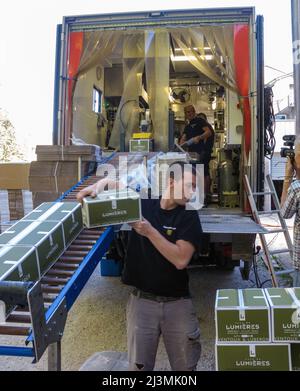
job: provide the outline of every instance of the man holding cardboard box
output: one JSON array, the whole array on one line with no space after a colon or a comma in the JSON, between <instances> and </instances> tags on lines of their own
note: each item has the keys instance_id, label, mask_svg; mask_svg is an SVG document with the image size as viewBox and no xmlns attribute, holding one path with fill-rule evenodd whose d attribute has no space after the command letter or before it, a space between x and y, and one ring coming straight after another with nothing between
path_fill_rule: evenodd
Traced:
<instances>
[{"instance_id":1,"label":"man holding cardboard box","mask_svg":"<svg viewBox=\"0 0 300 391\"><path fill-rule=\"evenodd\" d=\"M187 210L186 206L196 188L196 170L184 171L184 163L179 162L171 165L169 169L168 186L160 199L142 199L142 220L132 224L133 230L130 236L122 279L124 283L135 287L129 299L127 306L127 330L129 365L131 370L153 370L160 336L162 334L172 370L195 370L201 353L199 325L189 291L188 276L186 268L200 242L202 230L198 214L196 210ZM104 179L91 186L82 190L77 196L79 201L89 195L94 196L107 187L124 188L123 184ZM174 165L181 168L179 176L174 174Z\"/></svg>"}]
</instances>

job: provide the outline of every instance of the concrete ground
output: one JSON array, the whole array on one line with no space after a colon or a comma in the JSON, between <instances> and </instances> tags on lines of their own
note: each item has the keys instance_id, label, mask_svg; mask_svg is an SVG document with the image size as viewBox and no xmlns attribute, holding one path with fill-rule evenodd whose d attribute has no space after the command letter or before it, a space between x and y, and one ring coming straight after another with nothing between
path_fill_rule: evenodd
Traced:
<instances>
[{"instance_id":1,"label":"concrete ground","mask_svg":"<svg viewBox=\"0 0 300 391\"><path fill-rule=\"evenodd\" d=\"M126 304L131 288L123 285L117 277L101 277L98 266L69 313L62 343L62 369L66 371L73 370L77 371L88 358L96 352L105 351L113 351L126 352L126 334L125 311ZM190 278L190 286L201 328L202 355L197 368L201 371L206 370L210 371L215 369L214 356L215 332L214 315L215 290L223 288L246 288L255 286L253 274L251 272L251 281L243 281L238 268L231 272L218 270L214 268L197 268L189 270ZM47 354L45 354L38 364L30 364L32 359L0 356L0 371L22 371L26 370L31 371L47 370ZM170 370L164 346L160 344L157 356L156 370ZM0 336L0 345L17 345L24 346L24 339L17 337ZM273 243L273 249L284 247L283 239L274 235L270 239ZM269 276L262 266L259 266L261 281L268 280ZM274 219L266 218L265 222L269 225L277 225ZM281 285L289 284L289 280L283 279ZM288 221L288 225L292 228L292 221ZM272 285L267 281L264 287Z\"/></svg>"},{"instance_id":2,"label":"concrete ground","mask_svg":"<svg viewBox=\"0 0 300 391\"><path fill-rule=\"evenodd\" d=\"M125 312L126 304L131 288L123 285L117 277L100 277L98 267L69 313L62 344L62 370L78 370L83 363L95 352L108 350L126 352L126 333ZM220 288L247 287L248 283L242 281L238 268L233 272L226 272L213 269L192 269L190 273L191 290L194 297L194 301L201 327L202 355L198 370L214 370L214 342L215 335L213 310L216 290ZM47 357L46 353L42 360L36 365L31 365L31 359L0 356L0 370L47 370ZM160 344L157 359L157 370L170 370L164 346ZM22 344L22 339L18 337L8 337L0 336L0 345L9 344Z\"/></svg>"}]
</instances>

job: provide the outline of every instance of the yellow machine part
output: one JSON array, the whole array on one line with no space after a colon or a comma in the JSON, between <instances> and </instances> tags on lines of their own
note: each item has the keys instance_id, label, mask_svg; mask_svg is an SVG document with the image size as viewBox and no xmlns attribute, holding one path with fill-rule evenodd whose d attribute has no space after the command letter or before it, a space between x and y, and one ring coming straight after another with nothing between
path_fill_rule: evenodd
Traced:
<instances>
[{"instance_id":1,"label":"yellow machine part","mask_svg":"<svg viewBox=\"0 0 300 391\"><path fill-rule=\"evenodd\" d=\"M153 138L153 133L145 132L140 132L136 133L133 133L132 138L135 139L149 139Z\"/></svg>"}]
</instances>

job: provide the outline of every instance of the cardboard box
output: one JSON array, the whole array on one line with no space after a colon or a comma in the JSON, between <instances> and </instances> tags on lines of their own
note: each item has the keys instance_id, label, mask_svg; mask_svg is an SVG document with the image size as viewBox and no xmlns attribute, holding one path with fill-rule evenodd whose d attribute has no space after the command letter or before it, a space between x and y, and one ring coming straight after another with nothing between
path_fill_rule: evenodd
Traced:
<instances>
[{"instance_id":1,"label":"cardboard box","mask_svg":"<svg viewBox=\"0 0 300 391\"><path fill-rule=\"evenodd\" d=\"M154 171L154 193L157 195L162 195L165 190L167 185L166 180L168 179L167 174L170 165L176 162L181 162L188 163L188 159L186 154L184 153L173 152L169 152L161 155L158 155L156 161Z\"/></svg>"},{"instance_id":2,"label":"cardboard box","mask_svg":"<svg viewBox=\"0 0 300 391\"><path fill-rule=\"evenodd\" d=\"M44 161L31 162L29 177L29 189L33 192L64 192L68 190L78 182L78 162ZM85 176L95 168L96 162L83 162L81 165L81 178Z\"/></svg>"},{"instance_id":3,"label":"cardboard box","mask_svg":"<svg viewBox=\"0 0 300 391\"><path fill-rule=\"evenodd\" d=\"M47 202L42 204L22 219L22 221L46 221L61 222L63 226L65 248L78 236L81 231L83 227L82 210L81 205L77 202Z\"/></svg>"},{"instance_id":4,"label":"cardboard box","mask_svg":"<svg viewBox=\"0 0 300 391\"><path fill-rule=\"evenodd\" d=\"M78 161L79 156L82 161L101 161L102 151L100 147L95 145L72 145L68 146L58 145L37 145L36 147L37 161Z\"/></svg>"},{"instance_id":5,"label":"cardboard box","mask_svg":"<svg viewBox=\"0 0 300 391\"><path fill-rule=\"evenodd\" d=\"M266 295L271 309L272 331L272 340L275 342L300 342L300 288L270 288L265 290Z\"/></svg>"},{"instance_id":6,"label":"cardboard box","mask_svg":"<svg viewBox=\"0 0 300 391\"><path fill-rule=\"evenodd\" d=\"M152 139L130 139L129 142L129 151L132 152L148 152L153 151L154 147L154 140Z\"/></svg>"},{"instance_id":7,"label":"cardboard box","mask_svg":"<svg viewBox=\"0 0 300 391\"><path fill-rule=\"evenodd\" d=\"M226 289L224 290L218 290L216 298L215 309L216 341L223 344L228 343L232 344L237 343L245 343L249 342L262 343L271 342L270 311L268 302L262 289L248 289L242 290Z\"/></svg>"},{"instance_id":8,"label":"cardboard box","mask_svg":"<svg viewBox=\"0 0 300 391\"><path fill-rule=\"evenodd\" d=\"M32 198L33 208L37 208L40 205L45 202L49 202L54 201L61 197L61 195L64 193L60 192L32 192Z\"/></svg>"},{"instance_id":9,"label":"cardboard box","mask_svg":"<svg viewBox=\"0 0 300 391\"><path fill-rule=\"evenodd\" d=\"M84 223L88 228L120 224L137 221L141 220L141 202L139 194L129 189L118 191L106 191L100 194L95 198L87 197L83 199L83 219Z\"/></svg>"},{"instance_id":10,"label":"cardboard box","mask_svg":"<svg viewBox=\"0 0 300 391\"><path fill-rule=\"evenodd\" d=\"M40 274L39 269L37 252L35 247L15 246L0 246L0 281L20 281L25 282L32 281L36 281L40 279ZM4 319L14 310L15 306L11 305L6 305L0 309L0 318Z\"/></svg>"},{"instance_id":11,"label":"cardboard box","mask_svg":"<svg viewBox=\"0 0 300 391\"><path fill-rule=\"evenodd\" d=\"M219 371L291 371L291 363L290 344L262 344L256 345L252 344L242 345L230 345L216 344L216 370Z\"/></svg>"},{"instance_id":12,"label":"cardboard box","mask_svg":"<svg viewBox=\"0 0 300 391\"><path fill-rule=\"evenodd\" d=\"M0 248L0 281L37 281L40 277L36 247L2 245Z\"/></svg>"},{"instance_id":13,"label":"cardboard box","mask_svg":"<svg viewBox=\"0 0 300 391\"><path fill-rule=\"evenodd\" d=\"M101 260L100 265L101 276L116 277L121 276L122 270L122 262L120 261L115 260L111 259L106 259L104 256Z\"/></svg>"},{"instance_id":14,"label":"cardboard box","mask_svg":"<svg viewBox=\"0 0 300 391\"><path fill-rule=\"evenodd\" d=\"M18 163L0 163L0 189L3 190L9 189L12 190L25 189L29 189L29 179L28 181L29 175L30 163L26 162L22 162Z\"/></svg>"},{"instance_id":15,"label":"cardboard box","mask_svg":"<svg viewBox=\"0 0 300 391\"><path fill-rule=\"evenodd\" d=\"M296 344L291 344L291 352L292 370L295 371L300 371L300 343L294 343Z\"/></svg>"},{"instance_id":16,"label":"cardboard box","mask_svg":"<svg viewBox=\"0 0 300 391\"><path fill-rule=\"evenodd\" d=\"M47 272L48 270L63 252L65 248L64 239L63 227L60 222L36 221L20 221L11 227L0 235L0 245L36 247L38 256L38 259L41 276Z\"/></svg>"}]
</instances>

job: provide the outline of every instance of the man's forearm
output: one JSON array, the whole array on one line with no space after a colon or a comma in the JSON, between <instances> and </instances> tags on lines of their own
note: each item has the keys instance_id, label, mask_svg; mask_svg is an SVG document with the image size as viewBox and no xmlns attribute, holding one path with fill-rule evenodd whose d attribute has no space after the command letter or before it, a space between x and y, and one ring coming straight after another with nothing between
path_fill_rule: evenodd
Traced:
<instances>
[{"instance_id":1,"label":"man's forearm","mask_svg":"<svg viewBox=\"0 0 300 391\"><path fill-rule=\"evenodd\" d=\"M291 176L286 176L283 183L283 188L281 198L281 207L283 207L286 200L289 188L292 182L293 177Z\"/></svg>"},{"instance_id":2,"label":"man's forearm","mask_svg":"<svg viewBox=\"0 0 300 391\"><path fill-rule=\"evenodd\" d=\"M182 269L186 267L187 264L190 259L187 259L187 257L182 255L180 249L176 244L172 243L166 239L154 228L152 228L151 232L148 238L150 241L159 252L171 263L178 269Z\"/></svg>"}]
</instances>

